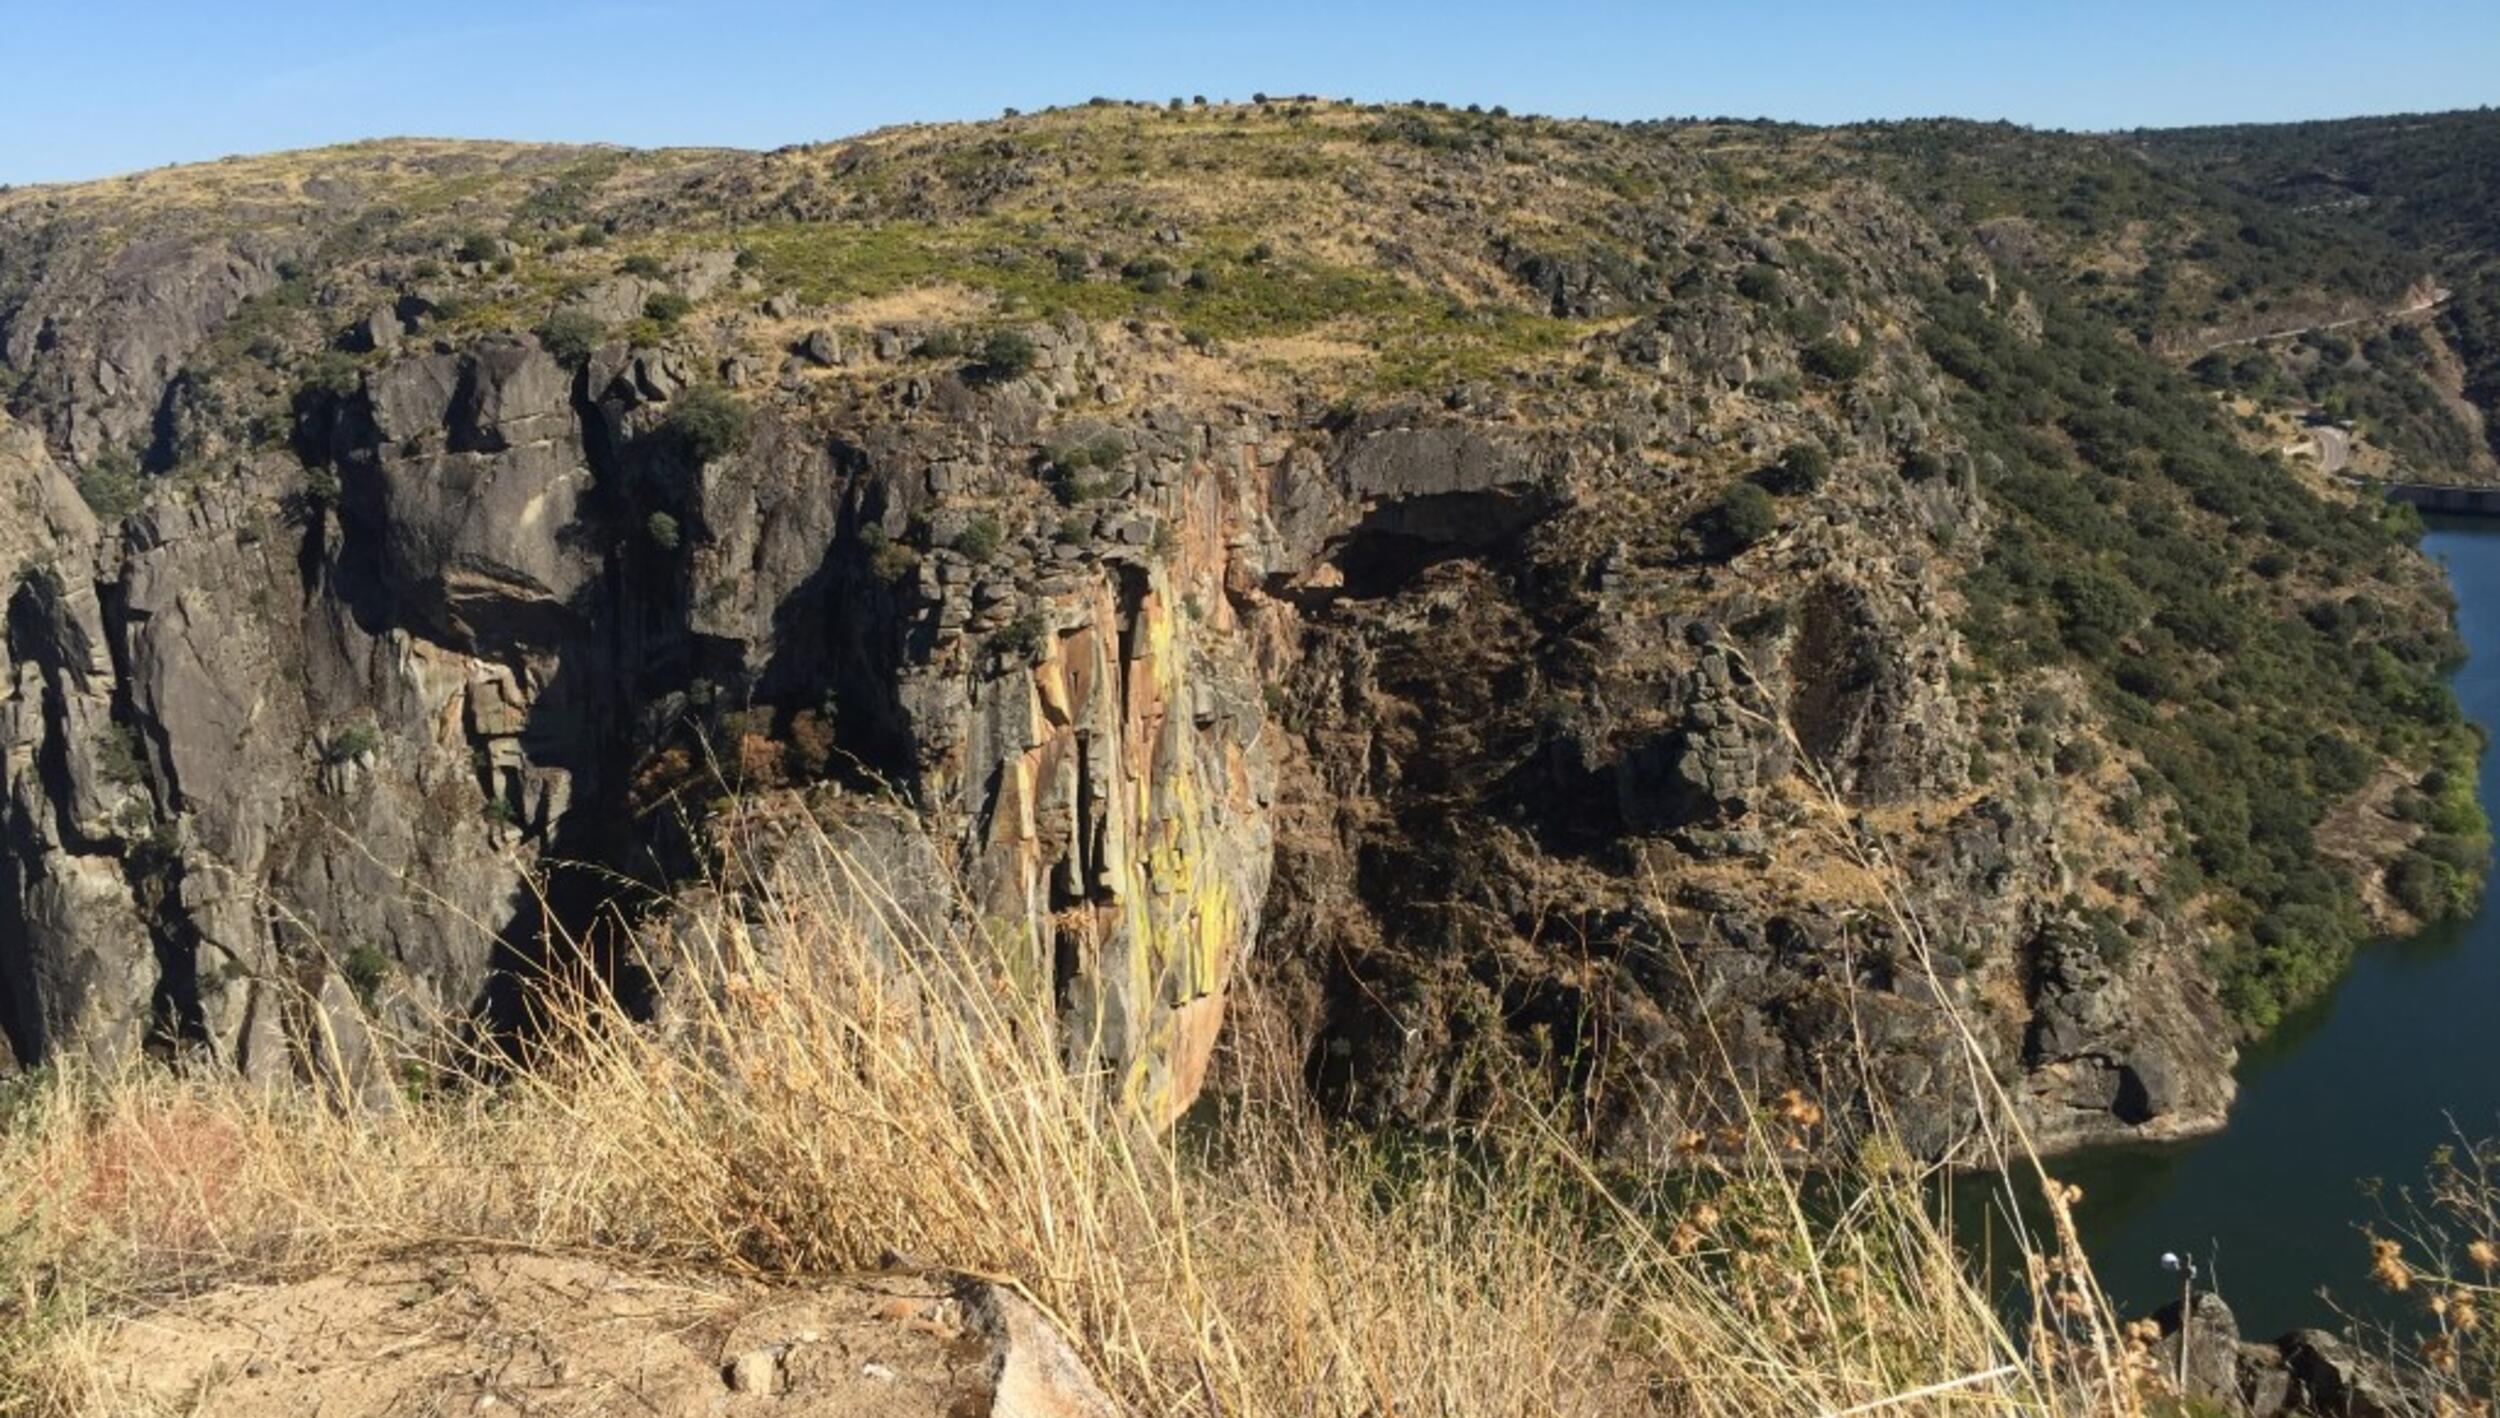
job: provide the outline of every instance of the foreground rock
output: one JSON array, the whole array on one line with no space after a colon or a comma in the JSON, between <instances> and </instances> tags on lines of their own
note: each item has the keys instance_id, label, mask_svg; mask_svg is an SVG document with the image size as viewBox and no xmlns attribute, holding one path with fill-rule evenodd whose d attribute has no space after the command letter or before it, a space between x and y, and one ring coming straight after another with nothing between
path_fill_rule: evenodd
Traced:
<instances>
[{"instance_id":1,"label":"foreground rock","mask_svg":"<svg viewBox=\"0 0 2500 1418\"><path fill-rule=\"evenodd\" d=\"M2300 1329L2269 1343L2242 1341L2233 1311L2218 1295L2199 1293L2183 1333L2180 1305L2173 1302L2154 1316L2161 1335L2151 1352L2155 1372L2170 1382L2180 1372L2181 1346L2186 1345L2184 1396L2204 1409L2243 1418L2413 1418L2442 1410L2406 1391L2385 1359L2366 1353L2342 1337L2319 1329Z\"/></svg>"},{"instance_id":2,"label":"foreground rock","mask_svg":"<svg viewBox=\"0 0 2500 1418\"><path fill-rule=\"evenodd\" d=\"M204 1418L374 1418L411 1413L645 1414L660 1418L769 1413L797 1418L1118 1418L1119 1413L1048 1321L1026 1300L986 1283L943 1274L884 1275L790 1290L628 1274L594 1262L539 1256L477 1254L399 1261L292 1284L222 1289L122 1323L107 1336L85 1377L84 1412L182 1412Z\"/></svg>"}]
</instances>

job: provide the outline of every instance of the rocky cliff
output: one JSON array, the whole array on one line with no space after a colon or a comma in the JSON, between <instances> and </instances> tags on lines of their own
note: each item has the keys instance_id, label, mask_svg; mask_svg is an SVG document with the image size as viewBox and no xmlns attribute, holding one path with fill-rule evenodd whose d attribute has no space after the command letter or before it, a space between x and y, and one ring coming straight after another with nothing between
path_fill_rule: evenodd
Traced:
<instances>
[{"instance_id":1,"label":"rocky cliff","mask_svg":"<svg viewBox=\"0 0 2500 1418\"><path fill-rule=\"evenodd\" d=\"M449 1018L514 1026L534 970L583 955L648 993L613 929L668 891L767 862L777 812L836 822L906 917L968 912L1059 1002L1071 1055L1115 1066L1140 1104L1171 1117L1204 1086L1227 1004L1251 982L1293 1027L1319 1095L1354 1117L1403 1126L1496 1109L1522 1067L1575 1094L1621 1155L1672 1162L1764 1105L1787 1108L1808 1148L1843 1144L1889 1106L1917 1148L1945 1153L1971 1124L1958 1017L2050 1145L2208 1129L2228 1106L2234 1035L2208 957L2229 901L2166 874L2187 848L2091 670L1973 653L1962 587L2009 515L1924 328L1948 286L2014 343L2042 341L2034 294L1998 278L1973 234L1860 174L1725 135L1281 103L1237 110L1100 108L761 155L378 144L0 196L0 497L9 607L0 681L0 1008L14 1060L192 1053L250 1073L314 1070L384 1101L416 1061L374 1044ZM2394 550L2375 596L2408 634L2439 623L2431 576ZM2430 765L2429 740L2386 734L2367 749L2400 782ZM2367 512L2296 494L2366 531Z\"/></svg>"}]
</instances>

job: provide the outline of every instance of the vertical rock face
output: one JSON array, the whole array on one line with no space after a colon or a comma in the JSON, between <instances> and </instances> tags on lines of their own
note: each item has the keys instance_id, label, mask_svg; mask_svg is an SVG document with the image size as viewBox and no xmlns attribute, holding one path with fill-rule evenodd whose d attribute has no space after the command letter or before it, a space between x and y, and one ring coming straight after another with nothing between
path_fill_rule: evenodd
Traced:
<instances>
[{"instance_id":1,"label":"vertical rock face","mask_svg":"<svg viewBox=\"0 0 2500 1418\"><path fill-rule=\"evenodd\" d=\"M533 866L552 844L631 869L654 847L632 824L635 762L695 726L730 754L765 752L747 789L777 789L794 719L826 739L807 772L847 758L905 796L983 930L1013 940L1063 1005L1071 1055L1116 1066L1139 1105L1168 1118L1196 1095L1268 889L1271 771L1255 662L1221 590L1242 490L1209 464L1238 448L1178 418L1134 433L1135 486L1069 541L1028 540L987 564L940 549L891 580L864 566L863 528L961 519L964 493L1031 494L1032 415L1008 398L976 419L864 425L859 440L829 443L767 419L737 454L697 463L674 440L669 396L685 385L659 353L612 349L570 372L527 341L506 339L395 359L307 415L313 478L275 463L101 530L32 433L12 432L9 494L26 508L23 556L56 555L66 569L23 578L10 609L10 927L6 985L12 1054L31 1062L68 1043L111 1057L146 1047L203 1049L248 1070L326 1063L314 1054L370 1037L368 1016L405 1033L494 1006L498 975L542 946ZM679 522L688 547L658 547L643 531L653 513ZM389 1085L363 1058L348 1058L356 1087Z\"/></svg>"},{"instance_id":2,"label":"vertical rock face","mask_svg":"<svg viewBox=\"0 0 2500 1418\"><path fill-rule=\"evenodd\" d=\"M504 973L596 904L580 884L531 885L549 854L664 875L681 853L656 806L705 758L751 794L826 777L901 795L917 846L878 828L871 857L928 886L919 902L1012 947L1059 1003L1071 1058L1113 1067L1139 1106L1170 1119L1201 1090L1235 978L1266 940L1309 992L1313 1082L1358 1114L1409 1123L1483 1105L1466 1062L1525 1032L1604 1098L1607 1133L1627 1152L1670 1158L1764 1095L1923 1095L1957 1075L1938 987L1977 1019L2052 1140L2207 1126L2227 1098L2228 1051L2203 988L2155 954L2151 975L2107 967L2037 903L2060 896L2069 869L2047 820L1969 787L1970 735L1937 566L1896 549L1920 521L1977 518L1967 493L1883 494L1814 522L1694 598L1675 590L1659 529L1594 512L1653 476L1561 440L1401 408L1330 426L1301 413L1146 406L1133 420L1046 429L1042 408L1097 380L1121 355L1073 324L1042 333L1037 371L1008 389L910 381L853 405L829 440L766 410L735 452L697 461L671 422L689 373L666 352L611 346L570 371L523 338L396 355L305 415L312 477L275 461L99 530L31 434L10 444L27 550L66 569L22 580L11 607L9 975L12 1050L200 1048L248 1070L326 1066L373 1035L495 1009ZM1922 944L1870 921L1829 812L1957 803L1906 866L1953 939ZM1105 470L1095 499L1051 506L1052 450L1083 443ZM1967 1114L1930 1108L1910 1131L1922 1147L1949 1148ZM377 1065L344 1058L355 1087L387 1089Z\"/></svg>"},{"instance_id":3,"label":"vertical rock face","mask_svg":"<svg viewBox=\"0 0 2500 1418\"><path fill-rule=\"evenodd\" d=\"M109 447L153 444L159 415L187 358L250 297L276 287L292 242L258 233L203 239L173 236L111 248L62 233L47 233L55 259L41 265L42 277L0 325L0 362L27 375L32 395L53 412L57 432L69 452L84 460Z\"/></svg>"},{"instance_id":4,"label":"vertical rock face","mask_svg":"<svg viewBox=\"0 0 2500 1418\"><path fill-rule=\"evenodd\" d=\"M19 571L6 607L7 633L0 654L0 796L11 869L0 874L0 1024L16 1059L81 1047L108 1058L146 1006L156 971L144 927L134 914L118 863L101 848L135 798L124 756L99 763L99 746L131 753L110 722L113 672L97 597L83 554L96 538L96 522L36 434L0 417L0 555Z\"/></svg>"},{"instance_id":5,"label":"vertical rock face","mask_svg":"<svg viewBox=\"0 0 2500 1418\"><path fill-rule=\"evenodd\" d=\"M1195 1096L1210 1058L1232 969L1247 954L1268 877L1267 765L1245 656L1218 652L1197 637L1163 576L1141 568L1121 570L1050 603L1038 660L973 688L961 769L941 763L929 778L939 801L959 803L973 824L972 892L981 909L1024 938L1036 961L1048 961L1068 1015L1071 1046L1133 1069L1130 1085L1150 1108L1168 1117ZM908 699L944 691L907 685Z\"/></svg>"}]
</instances>

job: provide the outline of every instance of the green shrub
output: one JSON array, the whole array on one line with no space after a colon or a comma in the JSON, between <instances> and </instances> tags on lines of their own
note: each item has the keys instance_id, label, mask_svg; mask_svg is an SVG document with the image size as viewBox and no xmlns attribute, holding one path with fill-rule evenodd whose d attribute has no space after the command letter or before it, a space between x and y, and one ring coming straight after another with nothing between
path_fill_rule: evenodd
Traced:
<instances>
[{"instance_id":1,"label":"green shrub","mask_svg":"<svg viewBox=\"0 0 2500 1418\"><path fill-rule=\"evenodd\" d=\"M342 398L359 391L362 381L362 370L353 358L339 351L325 350L311 356L297 369L296 388L299 398L309 395Z\"/></svg>"},{"instance_id":2,"label":"green shrub","mask_svg":"<svg viewBox=\"0 0 2500 1418\"><path fill-rule=\"evenodd\" d=\"M1820 443L1802 442L1787 448L1778 461L1755 478L1766 490L1783 495L1809 493L1820 489L1828 480L1833 466L1828 453Z\"/></svg>"},{"instance_id":3,"label":"green shrub","mask_svg":"<svg viewBox=\"0 0 2500 1418\"><path fill-rule=\"evenodd\" d=\"M541 345L559 362L571 366L581 365L606 337L606 327L593 316L577 308L565 308L553 312L537 332Z\"/></svg>"},{"instance_id":4,"label":"green shrub","mask_svg":"<svg viewBox=\"0 0 2500 1418\"><path fill-rule=\"evenodd\" d=\"M499 243L489 234L482 232L470 232L463 235L456 248L456 257L465 263L481 264L493 261L501 254Z\"/></svg>"},{"instance_id":5,"label":"green shrub","mask_svg":"<svg viewBox=\"0 0 2500 1418\"><path fill-rule=\"evenodd\" d=\"M1037 659L1043 647L1046 627L1038 613L1027 612L1000 629L993 637L993 643L1003 655L1030 663Z\"/></svg>"},{"instance_id":6,"label":"green shrub","mask_svg":"<svg viewBox=\"0 0 2500 1418\"><path fill-rule=\"evenodd\" d=\"M654 293L645 300L644 317L665 328L673 325L693 309L693 302L682 293L672 290Z\"/></svg>"},{"instance_id":7,"label":"green shrub","mask_svg":"<svg viewBox=\"0 0 2500 1418\"><path fill-rule=\"evenodd\" d=\"M1867 345L1849 343L1834 337L1825 337L1806 346L1800 356L1801 367L1812 376L1833 383L1844 383L1854 380L1871 365L1872 356Z\"/></svg>"},{"instance_id":8,"label":"green shrub","mask_svg":"<svg viewBox=\"0 0 2500 1418\"><path fill-rule=\"evenodd\" d=\"M995 380L1006 380L1020 377L1032 369L1037 359L1037 350L1032 340L1022 332L1014 329L1001 329L992 332L983 343L980 356L981 370L985 377Z\"/></svg>"},{"instance_id":9,"label":"green shrub","mask_svg":"<svg viewBox=\"0 0 2500 1418\"><path fill-rule=\"evenodd\" d=\"M2114 965L2123 963L2132 952L2134 941L2117 914L2107 907L2089 909L2084 914L2084 923L2095 952L2104 962Z\"/></svg>"},{"instance_id":10,"label":"green shrub","mask_svg":"<svg viewBox=\"0 0 2500 1418\"><path fill-rule=\"evenodd\" d=\"M2058 575L2051 586L2066 643L2079 652L2099 661L2112 659L2120 640L2138 628L2149 611L2143 597L2127 581L2098 567L2084 566Z\"/></svg>"},{"instance_id":11,"label":"green shrub","mask_svg":"<svg viewBox=\"0 0 2500 1418\"><path fill-rule=\"evenodd\" d=\"M1779 515L1769 495L1759 486L1746 481L1732 487L1698 517L1697 526L1712 551L1729 557L1762 541L1778 529Z\"/></svg>"},{"instance_id":12,"label":"green shrub","mask_svg":"<svg viewBox=\"0 0 2500 1418\"><path fill-rule=\"evenodd\" d=\"M1737 292L1748 300L1765 303L1777 301L1784 292L1785 284L1780 272L1774 267L1758 263L1748 267L1739 274L1736 283Z\"/></svg>"},{"instance_id":13,"label":"green shrub","mask_svg":"<svg viewBox=\"0 0 2500 1418\"><path fill-rule=\"evenodd\" d=\"M752 415L746 405L725 389L715 385L699 385L682 392L674 401L665 426L687 455L699 463L706 463L743 449L750 435Z\"/></svg>"},{"instance_id":14,"label":"green shrub","mask_svg":"<svg viewBox=\"0 0 2500 1418\"><path fill-rule=\"evenodd\" d=\"M619 265L618 270L623 274L640 278L655 280L665 278L665 268L657 256L647 253L635 253L625 258Z\"/></svg>"},{"instance_id":15,"label":"green shrub","mask_svg":"<svg viewBox=\"0 0 2500 1418\"><path fill-rule=\"evenodd\" d=\"M361 943L347 952L340 962L340 975L367 1010L373 1007L382 986L387 982L391 961L384 951L369 943Z\"/></svg>"},{"instance_id":16,"label":"green shrub","mask_svg":"<svg viewBox=\"0 0 2500 1418\"><path fill-rule=\"evenodd\" d=\"M681 525L674 516L664 511L654 511L648 517L645 527L646 534L653 545L664 553L673 553L680 549L683 537Z\"/></svg>"},{"instance_id":17,"label":"green shrub","mask_svg":"<svg viewBox=\"0 0 2500 1418\"><path fill-rule=\"evenodd\" d=\"M887 582L898 581L911 572L917 563L917 555L909 545L891 538L881 524L871 522L862 526L859 532L860 542L867 555L871 571L880 579Z\"/></svg>"},{"instance_id":18,"label":"green shrub","mask_svg":"<svg viewBox=\"0 0 2500 1418\"><path fill-rule=\"evenodd\" d=\"M107 521L117 521L137 511L145 500L145 480L136 459L127 449L109 446L78 473L77 488L82 498L98 517Z\"/></svg>"},{"instance_id":19,"label":"green shrub","mask_svg":"<svg viewBox=\"0 0 2500 1418\"><path fill-rule=\"evenodd\" d=\"M379 751L384 741L378 726L369 721L359 721L333 731L323 748L324 761L333 765L342 765Z\"/></svg>"},{"instance_id":20,"label":"green shrub","mask_svg":"<svg viewBox=\"0 0 2500 1418\"><path fill-rule=\"evenodd\" d=\"M2385 876L2385 884L2394 901L2412 916L2427 920L2437 918L2444 905L2443 873L2438 863L2418 852L2407 852L2390 865Z\"/></svg>"},{"instance_id":21,"label":"green shrub","mask_svg":"<svg viewBox=\"0 0 2500 1418\"><path fill-rule=\"evenodd\" d=\"M996 556L1005 541L1004 527L996 517L986 513L975 517L952 541L953 549L977 564L985 564Z\"/></svg>"},{"instance_id":22,"label":"green shrub","mask_svg":"<svg viewBox=\"0 0 2500 1418\"><path fill-rule=\"evenodd\" d=\"M94 761L97 772L106 783L121 787L134 787L145 783L147 776L144 748L137 730L129 725L116 723L110 726L94 745Z\"/></svg>"}]
</instances>

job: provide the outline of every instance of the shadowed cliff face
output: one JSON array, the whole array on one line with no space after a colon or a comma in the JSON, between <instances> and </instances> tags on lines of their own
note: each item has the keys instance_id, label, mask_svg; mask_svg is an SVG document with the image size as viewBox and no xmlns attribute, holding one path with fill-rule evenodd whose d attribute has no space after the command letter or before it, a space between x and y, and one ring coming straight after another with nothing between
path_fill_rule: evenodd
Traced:
<instances>
[{"instance_id":1,"label":"shadowed cliff face","mask_svg":"<svg viewBox=\"0 0 2500 1418\"><path fill-rule=\"evenodd\" d=\"M1150 1112L1173 1118L1206 1084L1227 1006L1255 988L1298 1033L1313 1089L1351 1116L1400 1127L1500 1109L1522 1063L1571 1091L1623 1156L1671 1163L1771 1100L1813 1100L1809 1147L1844 1146L1885 1107L1921 1150L1949 1151L1973 1118L1951 1003L2050 1145L2213 1127L2230 1097L2231 1031L2198 955L2206 922L2153 900L2167 843L2102 811L2139 790L2123 752L2084 766L1990 731L2014 711L2055 741L2107 739L2090 689L2069 669L1977 672L1957 630L1959 577L1998 526L1937 372L1910 339L1921 291L1978 252L1860 183L1788 224L1730 205L1617 212L1655 251L1644 265L1523 251L1447 175L1508 169L1390 155L1365 180L1420 184L1433 221L1394 278L1499 282L1461 332L1553 320L1564 333L1422 395L1294 365L1321 336L1249 335L1231 352L1151 319L1031 309L930 276L904 294L809 293L701 242L630 263L547 244L529 255L584 274L541 287L468 241L352 247L340 232L405 231L339 195L253 230L108 252L156 197L17 215L1 354L19 382L0 448L0 553L12 580L0 688L0 1013L15 1060L193 1051L249 1073L320 1072L383 1102L409 1062L371 1041L443 1019L519 1024L533 972L583 951L653 1009L684 984L619 953L616 927L697 883L769 885L791 813L835 825L876 894L910 920L966 912L1060 1008L1071 1060L1109 1065ZM783 158L655 155L600 200L617 240L764 202ZM1814 487L1782 487L1768 531L1731 542L1719 498L1805 441L1828 452ZM1343 318L1444 321L1375 288L1298 275L1262 309L1326 289ZM155 465L128 515L90 513L100 448L145 445ZM443 160L525 195L564 164L546 149ZM1057 277L1080 292L1153 285L1156 267L1069 257ZM911 188L931 218L978 224L998 197ZM1810 318L1759 293L1782 282L1819 289ZM638 316L660 291L693 292L699 315ZM1142 239L1183 259L1200 240L1178 226ZM2008 292L1989 317L2030 328L2028 299ZM1273 281L1271 254L1220 279Z\"/></svg>"}]
</instances>

